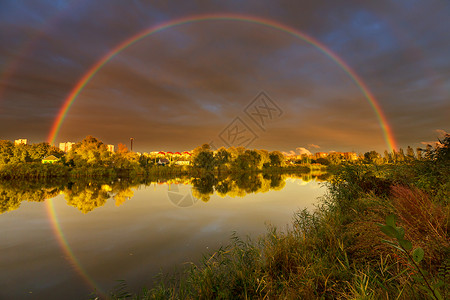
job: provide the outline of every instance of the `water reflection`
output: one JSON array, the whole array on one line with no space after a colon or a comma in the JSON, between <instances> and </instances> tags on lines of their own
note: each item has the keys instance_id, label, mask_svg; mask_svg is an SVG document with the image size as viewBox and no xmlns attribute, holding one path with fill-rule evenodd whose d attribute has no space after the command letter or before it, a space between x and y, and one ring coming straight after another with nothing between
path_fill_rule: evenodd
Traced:
<instances>
[{"instance_id":1,"label":"water reflection","mask_svg":"<svg viewBox=\"0 0 450 300\"><path fill-rule=\"evenodd\" d=\"M113 180L108 178L68 180L63 179L32 181L6 181L0 182L0 214L18 209L22 201L42 202L57 196L63 194L67 204L76 208L83 213L91 212L96 208L105 205L108 199L113 198L117 207L134 197L134 191L141 185L147 186L164 184L169 186L182 184L191 186L191 192L192 196L207 203L214 193L222 197L243 197L249 194L264 193L273 190L280 190L285 187L287 179L300 179L304 182L314 181L326 181L330 174L317 172L315 173L274 174L258 173L248 173L232 174L225 176L215 176L211 174L207 174L200 177L181 177L149 178L139 177L131 179L118 178ZM190 203L196 203L192 199Z\"/></svg>"},{"instance_id":2,"label":"water reflection","mask_svg":"<svg viewBox=\"0 0 450 300\"><path fill-rule=\"evenodd\" d=\"M316 182L324 179L325 174L240 174L228 176L178 177L153 178L78 180L67 181L61 180L33 182L0 182L0 200L2 212L17 210L0 215L0 226L3 238L0 249L3 258L0 262L0 269L4 270L0 279L4 284L0 292L0 299L30 299L30 293L37 299L89 299L88 295L94 290L106 292L112 289L118 280L126 280L132 291L137 292L141 286L151 286L154 277L162 270L169 272L189 261L196 262L206 253L228 243L231 232L238 232L243 238L247 235L255 237L266 232L265 224L281 227L289 223L293 213L300 209L312 209L325 190ZM189 203L187 195L199 197ZM47 198L54 198L52 201L42 202Z\"/></svg>"}]
</instances>

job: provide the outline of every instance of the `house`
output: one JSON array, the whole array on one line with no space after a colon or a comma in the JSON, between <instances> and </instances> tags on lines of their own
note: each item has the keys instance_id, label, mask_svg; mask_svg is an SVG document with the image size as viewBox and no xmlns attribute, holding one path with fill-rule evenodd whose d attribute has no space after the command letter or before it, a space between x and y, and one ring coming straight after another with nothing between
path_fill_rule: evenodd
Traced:
<instances>
[{"instance_id":1,"label":"house","mask_svg":"<svg viewBox=\"0 0 450 300\"><path fill-rule=\"evenodd\" d=\"M108 151L110 152L114 152L114 145L108 144L107 147Z\"/></svg>"},{"instance_id":2,"label":"house","mask_svg":"<svg viewBox=\"0 0 450 300\"><path fill-rule=\"evenodd\" d=\"M176 161L175 164L178 165L190 165L190 161L182 160L178 161Z\"/></svg>"},{"instance_id":3,"label":"house","mask_svg":"<svg viewBox=\"0 0 450 300\"><path fill-rule=\"evenodd\" d=\"M54 163L59 161L59 158L55 157L57 156L51 155L49 156L48 156L43 159L42 158L42 162L43 164L48 163Z\"/></svg>"}]
</instances>

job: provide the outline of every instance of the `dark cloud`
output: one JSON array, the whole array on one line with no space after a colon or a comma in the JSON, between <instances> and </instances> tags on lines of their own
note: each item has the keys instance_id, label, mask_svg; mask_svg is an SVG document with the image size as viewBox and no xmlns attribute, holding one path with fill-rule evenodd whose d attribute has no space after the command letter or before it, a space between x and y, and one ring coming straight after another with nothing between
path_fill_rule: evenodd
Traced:
<instances>
[{"instance_id":1,"label":"dark cloud","mask_svg":"<svg viewBox=\"0 0 450 300\"><path fill-rule=\"evenodd\" d=\"M78 140L89 134L95 135L109 143L125 142L133 135L139 151L188 149L212 140L237 116L244 118L259 137L251 146L288 151L301 145L320 146L322 150L365 151L371 149L382 151L387 147L376 115L359 87L339 65L314 46L282 31L256 24L225 20L213 20L175 26L142 39L118 54L96 73L77 97L61 129L58 140ZM385 114L401 146L420 145L420 141L435 140L437 127L448 131L449 60L450 34L445 24L450 8L441 1L414 2L406 1L380 1L367 3L359 1L332 2L328 1L256 1L215 3L207 1L169 3L165 1L41 1L34 2L2 1L0 5L0 27L9 29L0 32L0 137L10 139L22 137L37 141L45 139L58 112L70 92L88 70L112 49L128 38L146 29L169 20L196 14L225 13L248 15L271 19L297 29L320 41L344 60L363 80L374 94ZM265 90L283 111L282 117L269 123L263 132L242 112L260 90Z\"/></svg>"}]
</instances>

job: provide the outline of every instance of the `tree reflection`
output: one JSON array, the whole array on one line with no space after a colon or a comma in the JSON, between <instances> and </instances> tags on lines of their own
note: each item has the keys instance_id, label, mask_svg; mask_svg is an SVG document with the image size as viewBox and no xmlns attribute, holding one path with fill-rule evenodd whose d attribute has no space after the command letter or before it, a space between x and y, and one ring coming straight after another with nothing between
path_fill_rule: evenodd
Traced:
<instances>
[{"instance_id":1,"label":"tree reflection","mask_svg":"<svg viewBox=\"0 0 450 300\"><path fill-rule=\"evenodd\" d=\"M84 213L87 213L98 207L103 206L110 197L109 192L103 188L101 184L97 183L91 183L86 185L77 183L73 185L71 189L64 189L65 199L67 200L67 204L75 207Z\"/></svg>"},{"instance_id":2,"label":"tree reflection","mask_svg":"<svg viewBox=\"0 0 450 300\"><path fill-rule=\"evenodd\" d=\"M75 207L84 213L88 213L98 207L104 206L108 199L113 198L116 206L120 206L135 195L132 189L137 187L141 184L145 184L143 180L115 180L110 182L100 181L92 181L86 182L82 181L78 181L65 188L63 192L67 201L67 204Z\"/></svg>"},{"instance_id":3,"label":"tree reflection","mask_svg":"<svg viewBox=\"0 0 450 300\"><path fill-rule=\"evenodd\" d=\"M288 178L300 179L306 183L313 180L322 181L328 178L324 173L295 173L291 174L269 173L239 173L235 174L231 174L226 177L218 178L211 175L195 179L192 180L192 192L193 196L204 201L209 201L210 197L215 193L221 197L243 197L252 193L264 193L273 190L280 190L284 188Z\"/></svg>"},{"instance_id":4,"label":"tree reflection","mask_svg":"<svg viewBox=\"0 0 450 300\"><path fill-rule=\"evenodd\" d=\"M23 201L43 202L48 199L52 199L60 194L64 195L68 205L74 206L82 212L86 213L104 205L109 198L115 198L117 207L133 197L134 193L131 189L145 183L145 181L139 180L113 180L109 181L103 178L103 180L91 181L80 180L72 181L67 180L33 181L4 181L0 182L0 214L18 209Z\"/></svg>"},{"instance_id":5,"label":"tree reflection","mask_svg":"<svg viewBox=\"0 0 450 300\"><path fill-rule=\"evenodd\" d=\"M192 196L207 203L215 192L219 197L243 197L252 193L263 193L273 190L282 190L286 184L286 180L290 178L299 179L306 183L312 181L324 181L329 179L328 173L310 173L304 174L298 173L290 174L270 173L250 172L215 176L209 172L198 178L186 177L139 177L123 179L115 178L116 179L102 178L94 180L72 179L62 179L46 181L0 181L0 214L14 210L20 207L22 201L42 202L62 194L69 205L75 207L83 213L88 213L99 207L104 206L110 197L115 200L115 205L120 206L134 197L134 190L142 185L146 186L159 184L188 184L192 185Z\"/></svg>"},{"instance_id":6,"label":"tree reflection","mask_svg":"<svg viewBox=\"0 0 450 300\"><path fill-rule=\"evenodd\" d=\"M116 201L115 204L117 207L121 205L127 200L131 199L134 195L133 189L132 191L131 188L129 188L122 190L118 191L114 197L115 201Z\"/></svg>"},{"instance_id":7,"label":"tree reflection","mask_svg":"<svg viewBox=\"0 0 450 300\"><path fill-rule=\"evenodd\" d=\"M192 192L193 196L205 202L209 201L210 197L214 192L214 187L217 182L217 178L212 174L208 173L203 176L199 178L194 178L192 181Z\"/></svg>"},{"instance_id":8,"label":"tree reflection","mask_svg":"<svg viewBox=\"0 0 450 300\"><path fill-rule=\"evenodd\" d=\"M22 182L18 181L8 181L4 182L0 182L0 213L3 213L15 210L15 209L19 208L22 201L27 201L42 202L48 199L56 197L60 192L60 182L55 182L54 184L50 184L46 181L41 182L25 181Z\"/></svg>"}]
</instances>

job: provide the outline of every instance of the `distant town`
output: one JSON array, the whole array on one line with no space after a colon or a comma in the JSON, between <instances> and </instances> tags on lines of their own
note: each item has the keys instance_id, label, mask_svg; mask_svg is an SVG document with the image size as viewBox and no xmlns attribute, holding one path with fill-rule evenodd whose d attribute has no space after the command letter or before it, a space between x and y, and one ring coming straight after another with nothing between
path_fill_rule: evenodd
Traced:
<instances>
[{"instance_id":1,"label":"distant town","mask_svg":"<svg viewBox=\"0 0 450 300\"><path fill-rule=\"evenodd\" d=\"M355 161L363 158L363 155L359 155L354 152L340 152L333 151L329 152L321 152L297 154L280 152L284 155L286 164L310 163L314 160L326 159L330 157L336 158L342 161ZM144 156L153 159L157 159L154 161L161 165L167 165L172 163L178 165L190 165L191 163L192 149L191 151L175 152L166 151L136 152L140 156ZM76 143L74 142L61 142L58 149L65 153L68 153ZM53 155L42 158L42 163L50 163L58 161L59 159ZM20 139L16 139L14 145L28 144L28 140L24 138ZM109 152L115 152L115 145L107 144L106 147ZM130 139L131 141L130 148L132 152L133 139ZM217 152L217 150L213 150L213 154Z\"/></svg>"}]
</instances>

